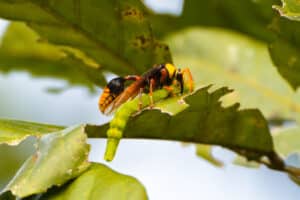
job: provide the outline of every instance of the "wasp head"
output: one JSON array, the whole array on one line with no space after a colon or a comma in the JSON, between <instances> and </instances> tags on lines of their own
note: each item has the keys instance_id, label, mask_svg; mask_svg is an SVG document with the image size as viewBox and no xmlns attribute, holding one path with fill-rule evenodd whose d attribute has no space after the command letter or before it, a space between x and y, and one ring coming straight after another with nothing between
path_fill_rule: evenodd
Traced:
<instances>
[{"instance_id":1,"label":"wasp head","mask_svg":"<svg viewBox=\"0 0 300 200\"><path fill-rule=\"evenodd\" d=\"M117 96L124 91L125 79L122 77L117 77L113 79L107 84L107 88L109 88L109 92L113 95Z\"/></svg>"}]
</instances>

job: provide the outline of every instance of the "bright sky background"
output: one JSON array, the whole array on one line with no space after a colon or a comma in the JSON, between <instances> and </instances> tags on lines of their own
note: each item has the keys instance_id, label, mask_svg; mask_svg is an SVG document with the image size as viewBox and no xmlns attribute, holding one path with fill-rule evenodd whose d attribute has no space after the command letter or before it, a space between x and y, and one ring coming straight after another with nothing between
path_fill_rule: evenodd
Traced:
<instances>
[{"instance_id":1,"label":"bright sky background","mask_svg":"<svg viewBox=\"0 0 300 200\"><path fill-rule=\"evenodd\" d=\"M300 188L290 181L285 174L269 170L264 167L260 169L249 169L236 166L230 163L233 158L233 154L220 148L216 148L214 152L218 157L225 161L225 167L221 168L216 168L205 161L195 156L195 150L193 146L183 147L180 143L137 140L122 140L115 160L111 163L105 163L119 172L131 175L139 179L145 186L151 200L197 200L201 199L218 200L296 200L300 199ZM61 94L57 95L44 92L49 87L63 87L67 84L65 82L51 79L39 79L30 77L30 75L25 73L13 73L5 75L0 74L0 92L1 96L0 113L0 118L8 118L69 125L86 122L93 123L103 123L109 119L100 115L97 106L98 96L94 95L90 95L86 89L78 87L67 90ZM152 8L175 13L180 12L182 1L175 5L174 0L151 0L156 4ZM88 140L92 145L90 159L96 161L104 163L102 159L104 151L105 140ZM5 22L0 22L0 33L5 26ZM145 0L149 4L150 0ZM97 91L100 95L101 90Z\"/></svg>"}]
</instances>

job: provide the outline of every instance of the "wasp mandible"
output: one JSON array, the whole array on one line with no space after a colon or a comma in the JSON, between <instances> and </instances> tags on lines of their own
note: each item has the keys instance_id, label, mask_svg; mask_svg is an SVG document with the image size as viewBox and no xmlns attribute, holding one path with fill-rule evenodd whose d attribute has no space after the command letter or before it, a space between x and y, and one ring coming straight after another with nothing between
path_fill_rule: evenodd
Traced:
<instances>
[{"instance_id":1,"label":"wasp mandible","mask_svg":"<svg viewBox=\"0 0 300 200\"><path fill-rule=\"evenodd\" d=\"M171 92L172 88L170 87L174 82L178 82L180 86L180 93L183 94L184 88L185 85L188 85L190 93L191 91L192 93L194 85L192 75L188 67L182 70L180 68L176 68L173 64L168 63L164 64L156 65L152 68L140 76L136 75L130 75L123 77L117 77L111 80L104 89L102 94L99 99L98 105L101 112L105 114L110 114L121 105L125 102L136 97L138 95L142 95L142 93L149 93L150 103L150 107L153 107L154 104L152 96L153 91L157 89L165 88ZM125 84L128 81L134 81L126 87ZM185 74L187 75L187 79L188 83L185 84Z\"/></svg>"}]
</instances>

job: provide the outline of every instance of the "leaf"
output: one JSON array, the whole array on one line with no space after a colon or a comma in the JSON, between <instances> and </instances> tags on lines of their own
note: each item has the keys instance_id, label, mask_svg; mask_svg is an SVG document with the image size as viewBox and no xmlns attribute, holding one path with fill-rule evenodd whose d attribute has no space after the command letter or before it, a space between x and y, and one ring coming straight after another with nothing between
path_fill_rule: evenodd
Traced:
<instances>
[{"instance_id":1,"label":"leaf","mask_svg":"<svg viewBox=\"0 0 300 200\"><path fill-rule=\"evenodd\" d=\"M285 164L293 167L300 168L300 139L299 141L300 135L300 126L295 126L297 127L283 129L275 132L273 136L274 140L275 149L279 154L284 156L284 160ZM300 177L299 173L297 177L297 175L289 175L289 178L299 185L300 183Z\"/></svg>"},{"instance_id":2,"label":"leaf","mask_svg":"<svg viewBox=\"0 0 300 200\"><path fill-rule=\"evenodd\" d=\"M28 139L23 142L17 146L0 145L0 156L1 160L0 171L0 192L3 188L14 175L17 171L18 169L23 163L34 151L34 146L33 148L34 140L32 139Z\"/></svg>"},{"instance_id":3,"label":"leaf","mask_svg":"<svg viewBox=\"0 0 300 200\"><path fill-rule=\"evenodd\" d=\"M272 7L279 11L281 16L285 17L291 20L300 21L300 5L299 1L295 0L281 0L282 4L282 7L277 5L275 5Z\"/></svg>"},{"instance_id":4,"label":"leaf","mask_svg":"<svg viewBox=\"0 0 300 200\"><path fill-rule=\"evenodd\" d=\"M168 112L162 112L158 110L146 110L140 114L129 119L124 131L123 138L138 138L161 139L174 140L188 142L208 144L219 145L235 150L251 159L258 159L263 155L269 156L274 153L272 139L270 135L267 123L261 113L256 109L238 110L239 105L237 104L225 108L221 106L220 98L232 91L226 88L221 88L211 93L208 92L209 86L198 90L190 96L185 97L185 102L190 106L173 116ZM105 136L108 126L104 125L102 126L87 126L86 133L91 137L98 137ZM172 102L178 105L178 101Z\"/></svg>"},{"instance_id":5,"label":"leaf","mask_svg":"<svg viewBox=\"0 0 300 200\"><path fill-rule=\"evenodd\" d=\"M102 165L93 164L91 168L85 173L71 183L63 186L66 182L78 176L88 168L91 164L87 161L89 149L89 145L86 142L85 125L71 127L61 130L63 127L28 122L8 120L0 120L1 133L9 136L14 133L19 132L20 139L18 141L24 140L25 134L38 136L39 138L36 152L25 162L9 183L1 192L0 199L15 199L11 196L10 192L14 195L20 197L26 197L35 194L39 194L35 199L39 198L46 199L73 199L76 197L81 200L82 195L90 195L97 199L106 199L110 197L120 199L124 198L129 199L148 199L144 188L138 181L131 177L119 174ZM10 154L2 148L0 152L8 155L10 159L1 156L6 159L5 165L1 165L3 173L5 172L5 180L7 180L7 175L15 172L16 167L11 166L17 164L15 160L22 158L15 157L20 154ZM44 195L40 195L53 186L61 186L52 189ZM44 133L41 131L56 131L49 134ZM22 147L18 146L11 152L16 153L17 148L20 149ZM9 170L2 168L9 165ZM18 161L19 166L21 161ZM81 192L86 190L86 193Z\"/></svg>"},{"instance_id":6,"label":"leaf","mask_svg":"<svg viewBox=\"0 0 300 200\"><path fill-rule=\"evenodd\" d=\"M3 143L11 145L17 145L28 137L30 136L34 136L39 137L45 134L56 131L60 130L64 127L54 125L40 124L41 123L28 122L16 120L0 119L0 144L4 144Z\"/></svg>"},{"instance_id":7,"label":"leaf","mask_svg":"<svg viewBox=\"0 0 300 200\"><path fill-rule=\"evenodd\" d=\"M235 90L232 94L228 95L222 99L224 105L230 105L236 102L240 102L242 108L259 108L268 119L274 118L293 119L300 120L300 91L296 93L281 79L268 56L267 48L265 44L236 33L221 29L195 28L179 32L168 38L167 40L173 53L174 61L177 66L188 66L192 72L197 86L212 82L217 87L226 85Z\"/></svg>"},{"instance_id":8,"label":"leaf","mask_svg":"<svg viewBox=\"0 0 300 200\"><path fill-rule=\"evenodd\" d=\"M298 37L300 30L300 21L292 21L288 19L282 18L276 17L278 18L274 18L270 27L276 35L276 39L272 41L269 45L269 51L272 59L274 63L277 67L281 75L289 82L291 86L295 89L300 86L300 79L298 75L300 72L299 51L300 53L300 41Z\"/></svg>"},{"instance_id":9,"label":"leaf","mask_svg":"<svg viewBox=\"0 0 300 200\"><path fill-rule=\"evenodd\" d=\"M213 0L207 1L185 0L183 10L180 16L176 16L161 14L157 14L151 13L150 17L155 33L162 37L162 36L166 37L171 33L180 31L189 28L199 26L224 28L234 30L260 40L267 41L271 41L274 35L271 31L267 29L268 24L270 23L274 15L272 9L272 5L277 4L281 1L277 0L262 0L258 1L246 0L242 1L230 0Z\"/></svg>"},{"instance_id":10,"label":"leaf","mask_svg":"<svg viewBox=\"0 0 300 200\"><path fill-rule=\"evenodd\" d=\"M143 200L148 199L146 192L144 188L140 182L134 178L126 175L120 174L101 164L92 164L90 168L81 175L73 181L71 183L67 184L62 187L49 192L42 196L39 200L77 200L89 199L90 200Z\"/></svg>"},{"instance_id":11,"label":"leaf","mask_svg":"<svg viewBox=\"0 0 300 200\"><path fill-rule=\"evenodd\" d=\"M66 80L70 85L80 85L87 86L92 91L94 87L93 83L100 86L104 86L105 82L104 77L96 67L90 63L87 63L83 56L72 57L64 52L62 47L55 46L45 42L39 41L39 36L32 30L23 23L19 22L14 22L9 25L2 39L2 43L0 45L0 71L4 73L15 71L27 71L36 77L52 77Z\"/></svg>"},{"instance_id":12,"label":"leaf","mask_svg":"<svg viewBox=\"0 0 300 200\"><path fill-rule=\"evenodd\" d=\"M213 165L218 167L222 167L223 165L223 163L219 160L215 158L212 154L212 150L213 146L207 145L199 144L197 145L196 146L196 154L207 161Z\"/></svg>"},{"instance_id":13,"label":"leaf","mask_svg":"<svg viewBox=\"0 0 300 200\"><path fill-rule=\"evenodd\" d=\"M299 35L299 15L300 5L297 0L282 0L283 7L279 6L280 0L264 0L256 1L248 0L244 1L226 0L213 0L211 1L185 1L183 11L180 16L175 16L156 14L152 13L151 18L155 32L162 37L167 37L172 33L185 29L198 26L226 28L251 36L252 38L267 42L270 46L270 54L273 61L282 77L288 81L291 86L295 89L300 85L300 80L298 75L300 71L299 62L299 41L296 36ZM287 19L278 20L277 13L272 11L272 6L280 12L281 16L294 20L298 22L293 22ZM284 21L282 26L278 21ZM213 58L210 60L214 62Z\"/></svg>"},{"instance_id":14,"label":"leaf","mask_svg":"<svg viewBox=\"0 0 300 200\"><path fill-rule=\"evenodd\" d=\"M300 153L300 127L295 127L293 128L288 128L278 131L276 131L273 135L275 148L277 152L284 156L288 156L289 154L296 153Z\"/></svg>"},{"instance_id":15,"label":"leaf","mask_svg":"<svg viewBox=\"0 0 300 200\"><path fill-rule=\"evenodd\" d=\"M299 151L298 153L294 153L290 154L285 159L285 163L286 163L290 166L292 166L298 168L300 167L300 156ZM297 175L289 175L289 178L293 181L300 186L300 175L296 176Z\"/></svg>"},{"instance_id":16,"label":"leaf","mask_svg":"<svg viewBox=\"0 0 300 200\"><path fill-rule=\"evenodd\" d=\"M16 198L10 193L8 192L0 196L0 200L16 200Z\"/></svg>"},{"instance_id":17,"label":"leaf","mask_svg":"<svg viewBox=\"0 0 300 200\"><path fill-rule=\"evenodd\" d=\"M282 129L276 131L272 134L274 143L274 147L275 151L285 159L285 163L289 165L290 166L300 167L299 161L300 155L300 129L297 125L297 127L289 128L280 128ZM237 157L234 162L236 164L248 167L256 167L260 166L257 163L249 162L242 157L238 156Z\"/></svg>"},{"instance_id":18,"label":"leaf","mask_svg":"<svg viewBox=\"0 0 300 200\"><path fill-rule=\"evenodd\" d=\"M83 126L74 126L76 127L71 127L58 132L42 136L38 144L36 152L26 161L6 187L2 190L1 194L10 191L17 197L25 197L34 194L44 193L49 188L55 185L60 186L69 180L76 177L88 168L89 164L88 159L89 146L86 142L86 137Z\"/></svg>"},{"instance_id":19,"label":"leaf","mask_svg":"<svg viewBox=\"0 0 300 200\"><path fill-rule=\"evenodd\" d=\"M155 63L163 63L171 61L171 57L167 46L157 41L154 37L149 23L145 14L145 9L142 3L138 0L116 1L96 1L92 0L86 1L69 1L65 0L57 1L42 1L34 0L14 1L0 0L0 16L7 19L24 21L44 39L53 44L67 46L78 49L83 52L97 63L100 64L101 70L108 70L118 74L126 74L143 72ZM26 13L29 9L31 14Z\"/></svg>"},{"instance_id":20,"label":"leaf","mask_svg":"<svg viewBox=\"0 0 300 200\"><path fill-rule=\"evenodd\" d=\"M261 165L259 164L258 163L254 161L250 161L243 157L238 155L234 160L233 163L240 166L251 168L257 168Z\"/></svg>"}]
</instances>

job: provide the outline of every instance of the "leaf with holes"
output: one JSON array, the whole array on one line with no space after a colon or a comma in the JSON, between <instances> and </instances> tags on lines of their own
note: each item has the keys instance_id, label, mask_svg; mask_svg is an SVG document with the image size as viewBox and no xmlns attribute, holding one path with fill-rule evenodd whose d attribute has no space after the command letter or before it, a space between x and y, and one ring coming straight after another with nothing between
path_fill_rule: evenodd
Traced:
<instances>
[{"instance_id":1,"label":"leaf with holes","mask_svg":"<svg viewBox=\"0 0 300 200\"><path fill-rule=\"evenodd\" d=\"M212 92L208 92L209 86L196 91L191 95L184 98L187 105L183 106L179 112L177 108L173 111L173 108L182 104L182 100L178 101L178 97L161 102L156 105L160 110L146 110L140 114L134 116L129 119L123 133L123 138L138 138L161 139L174 140L187 142L220 145L236 151L251 159L258 160L263 156L268 156L272 162L274 153L272 140L267 123L261 113L256 109L238 110L239 105L237 104L225 108L221 106L220 98L232 91L227 88L221 88ZM108 129L107 125L101 126L87 126L86 131L89 137L106 137L106 133Z\"/></svg>"},{"instance_id":2,"label":"leaf with holes","mask_svg":"<svg viewBox=\"0 0 300 200\"><path fill-rule=\"evenodd\" d=\"M101 70L107 70L119 74L139 73L143 72L154 64L160 63L171 62L170 54L167 46L159 42L154 37L150 25L146 16L144 6L139 0L113 1L96 1L92 0L84 1L69 1L65 0L55 1L38 1L34 0L16 1L12 1L0 0L0 17L12 20L24 21L34 30L40 35L41 39L53 44L66 46L78 49L100 65ZM26 12L30 9L30 13Z\"/></svg>"}]
</instances>

